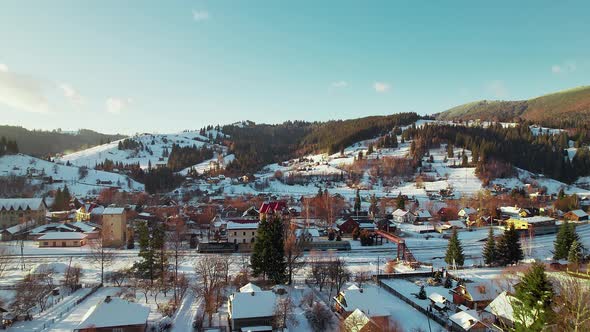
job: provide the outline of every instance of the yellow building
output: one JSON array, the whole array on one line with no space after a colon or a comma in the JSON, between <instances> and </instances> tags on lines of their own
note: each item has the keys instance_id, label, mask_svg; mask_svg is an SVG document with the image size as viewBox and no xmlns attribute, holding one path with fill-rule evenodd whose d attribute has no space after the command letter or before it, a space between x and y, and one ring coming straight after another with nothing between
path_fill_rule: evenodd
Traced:
<instances>
[{"instance_id":1,"label":"yellow building","mask_svg":"<svg viewBox=\"0 0 590 332\"><path fill-rule=\"evenodd\" d=\"M121 207L106 207L102 214L102 242L104 246L113 247L119 247L125 245L127 238L127 222L125 209Z\"/></svg>"},{"instance_id":2,"label":"yellow building","mask_svg":"<svg viewBox=\"0 0 590 332\"><path fill-rule=\"evenodd\" d=\"M515 230L524 230L532 232L537 235L555 233L557 230L556 221L554 218L542 216L536 216L532 217L515 219L517 218L511 218L506 221L506 226L514 225Z\"/></svg>"},{"instance_id":3,"label":"yellow building","mask_svg":"<svg viewBox=\"0 0 590 332\"><path fill-rule=\"evenodd\" d=\"M0 229L4 229L33 220L34 220L36 224L44 224L47 210L47 206L42 198L10 198L8 199L0 199Z\"/></svg>"}]
</instances>

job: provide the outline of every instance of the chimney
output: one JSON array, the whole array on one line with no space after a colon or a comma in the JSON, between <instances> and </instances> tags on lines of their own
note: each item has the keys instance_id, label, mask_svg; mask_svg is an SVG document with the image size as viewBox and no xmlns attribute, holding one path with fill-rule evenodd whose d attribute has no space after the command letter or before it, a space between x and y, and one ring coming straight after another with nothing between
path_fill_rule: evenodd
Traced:
<instances>
[{"instance_id":1,"label":"chimney","mask_svg":"<svg viewBox=\"0 0 590 332\"><path fill-rule=\"evenodd\" d=\"M109 295L107 296L106 297L104 301L105 303L109 303L111 300L111 296Z\"/></svg>"}]
</instances>

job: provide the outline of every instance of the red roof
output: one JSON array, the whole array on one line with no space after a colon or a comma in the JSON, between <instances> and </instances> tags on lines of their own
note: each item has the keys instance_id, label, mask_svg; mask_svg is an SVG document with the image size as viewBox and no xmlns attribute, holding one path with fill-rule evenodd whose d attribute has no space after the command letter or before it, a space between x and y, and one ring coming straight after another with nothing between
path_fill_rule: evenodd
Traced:
<instances>
[{"instance_id":1,"label":"red roof","mask_svg":"<svg viewBox=\"0 0 590 332\"><path fill-rule=\"evenodd\" d=\"M287 206L286 202L282 201L275 201L266 203L268 202L263 203L259 211L261 213L267 214L269 213L273 213L279 211L281 211L287 208Z\"/></svg>"}]
</instances>

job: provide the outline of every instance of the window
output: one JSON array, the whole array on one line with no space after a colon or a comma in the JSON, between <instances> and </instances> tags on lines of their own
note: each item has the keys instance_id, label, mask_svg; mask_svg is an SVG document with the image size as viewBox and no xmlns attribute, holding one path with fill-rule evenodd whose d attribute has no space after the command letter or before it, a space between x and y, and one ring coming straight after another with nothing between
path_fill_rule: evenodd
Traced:
<instances>
[{"instance_id":1,"label":"window","mask_svg":"<svg viewBox=\"0 0 590 332\"><path fill-rule=\"evenodd\" d=\"M243 233L243 236L247 235L246 234L245 230Z\"/></svg>"},{"instance_id":2,"label":"window","mask_svg":"<svg viewBox=\"0 0 590 332\"><path fill-rule=\"evenodd\" d=\"M234 232L234 236L237 236L237 232Z\"/></svg>"},{"instance_id":3,"label":"window","mask_svg":"<svg viewBox=\"0 0 590 332\"><path fill-rule=\"evenodd\" d=\"M112 332L124 332L124 329L122 328L114 328L113 327Z\"/></svg>"},{"instance_id":4,"label":"window","mask_svg":"<svg viewBox=\"0 0 590 332\"><path fill-rule=\"evenodd\" d=\"M241 243L246 243L246 239L241 240L244 241Z\"/></svg>"},{"instance_id":5,"label":"window","mask_svg":"<svg viewBox=\"0 0 590 332\"><path fill-rule=\"evenodd\" d=\"M49 244L49 242L43 242L44 247L45 246L48 246Z\"/></svg>"}]
</instances>

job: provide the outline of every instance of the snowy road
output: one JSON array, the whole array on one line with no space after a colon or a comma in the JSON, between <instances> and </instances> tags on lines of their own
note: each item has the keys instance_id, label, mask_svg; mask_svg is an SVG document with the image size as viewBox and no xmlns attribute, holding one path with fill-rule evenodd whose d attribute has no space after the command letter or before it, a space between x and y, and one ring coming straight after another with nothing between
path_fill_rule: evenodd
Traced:
<instances>
[{"instance_id":1,"label":"snowy road","mask_svg":"<svg viewBox=\"0 0 590 332\"><path fill-rule=\"evenodd\" d=\"M202 301L202 298L196 298L194 293L192 290L188 290L184 297L180 307L178 309L173 319L173 323L172 332L185 332L192 331L192 324L198 309Z\"/></svg>"}]
</instances>

